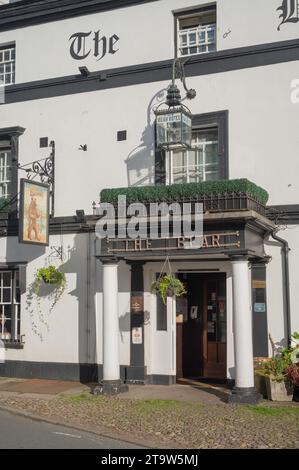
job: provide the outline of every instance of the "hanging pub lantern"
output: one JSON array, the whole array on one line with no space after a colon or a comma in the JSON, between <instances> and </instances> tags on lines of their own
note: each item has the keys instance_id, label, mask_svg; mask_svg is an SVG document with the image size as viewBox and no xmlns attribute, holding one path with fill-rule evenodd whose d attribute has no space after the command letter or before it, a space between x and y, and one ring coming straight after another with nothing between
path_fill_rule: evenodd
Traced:
<instances>
[{"instance_id":1,"label":"hanging pub lantern","mask_svg":"<svg viewBox=\"0 0 299 470\"><path fill-rule=\"evenodd\" d=\"M196 96L195 90L188 90L186 86L183 66L184 64L177 59L174 63L173 72L173 79L171 85L168 87L166 101L159 106L155 111L156 119L156 143L157 147L167 150L180 149L187 149L191 147L192 131L192 115L189 109L181 103L181 97L180 92L175 83L176 76L178 74L187 92L187 98L191 99Z\"/></svg>"}]
</instances>

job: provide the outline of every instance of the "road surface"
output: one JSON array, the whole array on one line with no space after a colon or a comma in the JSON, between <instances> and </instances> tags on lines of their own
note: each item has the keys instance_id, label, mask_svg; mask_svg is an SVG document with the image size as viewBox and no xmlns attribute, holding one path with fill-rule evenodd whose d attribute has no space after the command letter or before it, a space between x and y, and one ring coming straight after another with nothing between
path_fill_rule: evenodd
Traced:
<instances>
[{"instance_id":1,"label":"road surface","mask_svg":"<svg viewBox=\"0 0 299 470\"><path fill-rule=\"evenodd\" d=\"M34 420L2 411L0 411L0 449L135 449L141 447L121 441L99 436L89 433L65 427Z\"/></svg>"}]
</instances>

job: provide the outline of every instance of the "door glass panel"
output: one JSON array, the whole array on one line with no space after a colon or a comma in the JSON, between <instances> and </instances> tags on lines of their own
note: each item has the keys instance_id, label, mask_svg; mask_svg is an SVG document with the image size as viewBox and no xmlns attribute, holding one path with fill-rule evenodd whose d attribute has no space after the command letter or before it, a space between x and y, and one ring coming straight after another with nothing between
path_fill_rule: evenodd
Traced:
<instances>
[{"instance_id":1,"label":"door glass panel","mask_svg":"<svg viewBox=\"0 0 299 470\"><path fill-rule=\"evenodd\" d=\"M207 327L208 333L208 341L215 342L226 342L226 325L227 321L226 316L226 293L225 280L220 279L217 281L209 281L207 284L207 319L208 323Z\"/></svg>"}]
</instances>

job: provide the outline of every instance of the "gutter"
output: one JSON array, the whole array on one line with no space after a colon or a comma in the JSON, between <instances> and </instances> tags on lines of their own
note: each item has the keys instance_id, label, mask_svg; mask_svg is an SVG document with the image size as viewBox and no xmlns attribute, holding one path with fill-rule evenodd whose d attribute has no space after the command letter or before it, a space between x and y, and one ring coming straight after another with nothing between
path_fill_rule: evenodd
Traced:
<instances>
[{"instance_id":1,"label":"gutter","mask_svg":"<svg viewBox=\"0 0 299 470\"><path fill-rule=\"evenodd\" d=\"M292 336L291 327L291 318L290 295L290 287L289 264L289 253L291 250L287 241L283 238L279 237L274 230L271 234L272 238L281 244L282 247L283 267L284 280L283 285L285 292L285 305L286 309L285 322L287 333L288 347L291 347L291 334Z\"/></svg>"}]
</instances>

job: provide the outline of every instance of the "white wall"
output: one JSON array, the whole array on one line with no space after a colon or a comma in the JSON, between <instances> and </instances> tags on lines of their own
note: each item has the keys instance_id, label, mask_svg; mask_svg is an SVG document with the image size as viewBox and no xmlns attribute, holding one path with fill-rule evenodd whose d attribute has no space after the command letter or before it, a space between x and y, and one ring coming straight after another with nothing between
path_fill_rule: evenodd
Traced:
<instances>
[{"instance_id":1,"label":"white wall","mask_svg":"<svg viewBox=\"0 0 299 470\"><path fill-rule=\"evenodd\" d=\"M27 292L21 296L21 332L22 338L25 343L24 350L8 350L6 355L8 359L33 361L64 362L87 362L87 343L86 324L87 320L86 309L86 294L87 290L86 277L87 266L86 261L87 239L85 235L50 236L50 246L46 248L20 245L15 237L1 238L0 243L1 262L28 262L26 273L26 282ZM37 269L50 264L57 266L62 265L53 248L63 245L64 259L62 268L66 275L67 283L65 292L51 312L50 310L51 302L47 296L36 296L33 292L32 287ZM38 307L38 298L40 303Z\"/></svg>"},{"instance_id":2,"label":"white wall","mask_svg":"<svg viewBox=\"0 0 299 470\"><path fill-rule=\"evenodd\" d=\"M6 360L18 360L44 362L89 363L96 363L101 364L103 360L103 350L102 323L103 319L102 304L103 300L102 291L102 270L101 263L95 258L94 241L94 235L83 234L61 235L51 236L49 247L45 248L19 244L16 237L0 238L0 262L28 262L26 272L26 286L27 292L21 295L21 332L22 340L25 344L23 349L18 350L8 349L6 353ZM120 261L119 268L119 302L120 334L119 338L120 352L120 364L125 365L130 364L130 273L129 266ZM51 264L61 268L65 273L67 282L65 291L51 312L52 302L47 294L53 289L41 289L42 296L37 296L31 291L37 269ZM62 246L64 255L62 263L58 258L54 248Z\"/></svg>"},{"instance_id":3,"label":"white wall","mask_svg":"<svg viewBox=\"0 0 299 470\"><path fill-rule=\"evenodd\" d=\"M195 8L213 3L205 0L162 0L152 3L137 5L89 15L22 28L12 31L0 32L0 45L16 41L16 79L17 83L69 75L78 73L78 66L85 65L93 71L170 59L174 56L174 21L172 11L191 7ZM217 18L218 50L228 49L291 39L297 39L299 24L291 24L283 25L280 31L276 30L280 22L277 7L282 4L282 0L217 0ZM69 51L71 35L78 32L93 32L99 30L108 37L116 33L120 39L116 46L120 49L114 54L108 54L98 62L92 51L86 60L77 61L71 58ZM222 37L230 31L226 38Z\"/></svg>"},{"instance_id":4,"label":"white wall","mask_svg":"<svg viewBox=\"0 0 299 470\"><path fill-rule=\"evenodd\" d=\"M154 149L153 108L158 102L157 94L167 86L167 81L147 84L13 104L0 106L1 127L20 125L27 129L20 139L20 164L44 157L49 153L43 149L39 149L39 137L47 136L56 141L56 171L55 200L56 215L68 215L75 214L76 209L83 209L90 214L92 201L98 201L99 193L103 188L154 183ZM270 194L270 204L297 204L299 197L298 174L299 164L297 156L299 141L298 127L299 121L299 105L291 102L291 82L295 77L299 78L298 61L281 64L190 78L187 84L197 90L198 95L189 105L194 114L223 110L229 110L229 178L248 178L268 190ZM129 139L117 143L116 131L127 129ZM78 150L80 144L88 144L87 152Z\"/></svg>"}]
</instances>

